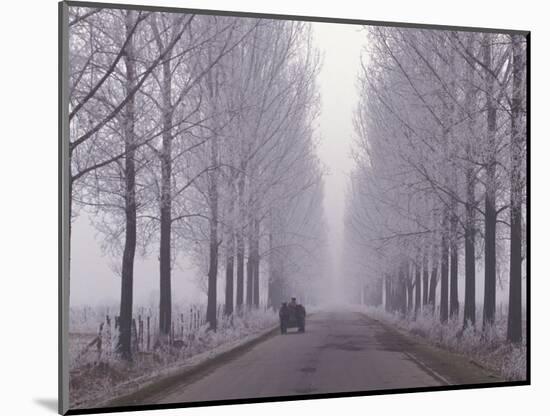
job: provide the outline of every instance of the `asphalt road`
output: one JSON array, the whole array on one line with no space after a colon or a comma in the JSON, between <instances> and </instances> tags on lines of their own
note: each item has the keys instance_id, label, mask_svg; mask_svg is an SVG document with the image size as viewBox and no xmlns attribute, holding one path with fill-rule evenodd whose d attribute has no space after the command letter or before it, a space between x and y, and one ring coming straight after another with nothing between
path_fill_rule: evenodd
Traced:
<instances>
[{"instance_id":1,"label":"asphalt road","mask_svg":"<svg viewBox=\"0 0 550 416\"><path fill-rule=\"evenodd\" d=\"M144 403L174 403L311 394L438 386L457 384L473 384L502 381L463 357L429 346L424 342L405 335L360 313L341 310L339 311L319 312L308 318L305 334L293 333L271 337L238 356L215 365L207 371L192 378L178 381L154 395L142 398Z\"/></svg>"}]
</instances>

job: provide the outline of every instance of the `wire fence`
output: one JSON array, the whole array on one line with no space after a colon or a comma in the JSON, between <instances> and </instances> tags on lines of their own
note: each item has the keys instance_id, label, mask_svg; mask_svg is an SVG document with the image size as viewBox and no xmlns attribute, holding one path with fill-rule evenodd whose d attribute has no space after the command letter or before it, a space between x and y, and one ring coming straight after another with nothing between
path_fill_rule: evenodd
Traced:
<instances>
[{"instance_id":1,"label":"wire fence","mask_svg":"<svg viewBox=\"0 0 550 416\"><path fill-rule=\"evenodd\" d=\"M105 307L94 308L87 306L83 307L70 308L69 340L69 344L72 367L91 362L99 362L113 356L118 345L119 327L119 316L114 314L115 308ZM167 344L171 347L179 349L184 348L192 343L196 337L198 332L206 330L206 309L204 305L193 304L184 306L176 304L173 309L171 330L167 337L163 337L165 345L161 345L160 340L159 317L157 308L145 307L137 307L132 322L131 345L134 354L148 354ZM216 314L219 325L227 327L232 325L233 316L224 316L224 304L218 304ZM248 309L244 308L237 314L241 316L248 314ZM267 310L267 306L260 309Z\"/></svg>"}]
</instances>

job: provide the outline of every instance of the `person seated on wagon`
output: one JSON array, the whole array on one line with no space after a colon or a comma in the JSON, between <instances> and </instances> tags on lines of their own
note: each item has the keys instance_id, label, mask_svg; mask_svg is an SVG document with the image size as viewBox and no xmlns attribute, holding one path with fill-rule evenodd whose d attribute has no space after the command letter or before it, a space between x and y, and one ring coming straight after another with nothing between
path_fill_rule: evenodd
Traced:
<instances>
[{"instance_id":1,"label":"person seated on wagon","mask_svg":"<svg viewBox=\"0 0 550 416\"><path fill-rule=\"evenodd\" d=\"M289 316L289 310L286 302L282 302L281 306L279 310L279 316L281 320L287 320Z\"/></svg>"},{"instance_id":2,"label":"person seated on wagon","mask_svg":"<svg viewBox=\"0 0 550 416\"><path fill-rule=\"evenodd\" d=\"M292 297L290 302L289 307L294 308L297 306L296 298L294 297Z\"/></svg>"}]
</instances>

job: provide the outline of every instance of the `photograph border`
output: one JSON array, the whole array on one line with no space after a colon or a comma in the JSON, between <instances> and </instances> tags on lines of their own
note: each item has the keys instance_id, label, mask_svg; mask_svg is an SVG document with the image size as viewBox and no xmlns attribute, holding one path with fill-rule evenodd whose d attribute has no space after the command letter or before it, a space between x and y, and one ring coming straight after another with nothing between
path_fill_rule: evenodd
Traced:
<instances>
[{"instance_id":1,"label":"photograph border","mask_svg":"<svg viewBox=\"0 0 550 416\"><path fill-rule=\"evenodd\" d=\"M426 24L356 19L219 10L129 4L77 1L60 1L58 5L58 181L58 410L60 414L85 414L203 407L238 404L264 403L290 401L410 393L429 392L521 386L531 385L531 252L530 248L531 238L531 156L530 151L531 143L531 31L433 24ZM526 255L526 303L525 307L526 331L526 380L476 384L467 384L431 387L423 387L299 395L174 403L166 404L131 405L76 409L69 409L68 327L69 321L69 247L70 243L68 210L69 202L68 190L70 162L69 156L68 89L68 15L67 8L71 6L82 7L193 14L297 21L406 28L523 35L526 39Z\"/></svg>"}]
</instances>

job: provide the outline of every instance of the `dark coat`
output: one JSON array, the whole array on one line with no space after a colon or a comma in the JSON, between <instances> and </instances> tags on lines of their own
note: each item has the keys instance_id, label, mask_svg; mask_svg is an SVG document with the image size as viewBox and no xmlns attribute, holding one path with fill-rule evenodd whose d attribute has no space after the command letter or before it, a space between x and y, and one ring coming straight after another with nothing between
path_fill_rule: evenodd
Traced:
<instances>
[{"instance_id":1,"label":"dark coat","mask_svg":"<svg viewBox=\"0 0 550 416\"><path fill-rule=\"evenodd\" d=\"M280 319L285 320L289 318L290 311L287 305L282 305L279 310L279 315Z\"/></svg>"}]
</instances>

